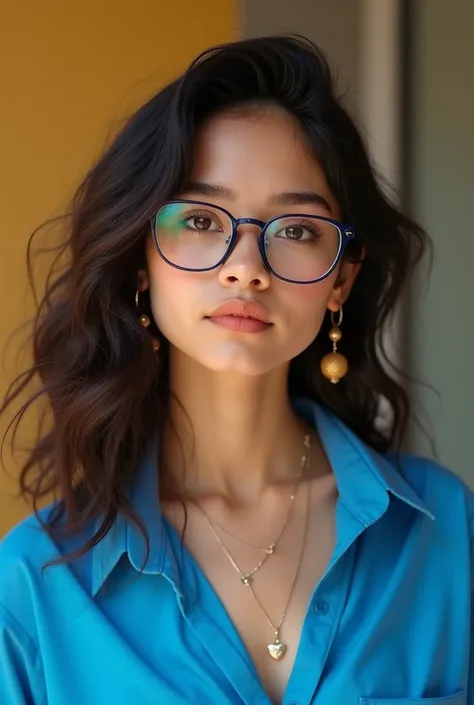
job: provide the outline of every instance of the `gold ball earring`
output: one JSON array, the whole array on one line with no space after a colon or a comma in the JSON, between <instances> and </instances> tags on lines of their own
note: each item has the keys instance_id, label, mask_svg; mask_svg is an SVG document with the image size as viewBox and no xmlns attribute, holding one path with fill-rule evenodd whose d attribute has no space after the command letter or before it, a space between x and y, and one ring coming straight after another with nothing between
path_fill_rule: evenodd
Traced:
<instances>
[{"instance_id":1,"label":"gold ball earring","mask_svg":"<svg viewBox=\"0 0 474 705\"><path fill-rule=\"evenodd\" d=\"M348 361L346 357L337 351L337 343L342 339L342 333L340 328L343 318L343 311L341 306L338 311L339 315L338 321L336 323L334 312L331 312L331 319L332 327L329 333L329 337L333 345L333 351L322 358L321 363L321 369L322 373L331 383L336 384L347 374L348 368Z\"/></svg>"},{"instance_id":2,"label":"gold ball earring","mask_svg":"<svg viewBox=\"0 0 474 705\"><path fill-rule=\"evenodd\" d=\"M140 323L143 327L148 328L151 324L151 319L145 314L141 314L139 318ZM153 337L151 338L153 350L157 353L161 345L160 341L157 338ZM135 305L138 311L139 309L139 291L137 288L135 296Z\"/></svg>"}]
</instances>

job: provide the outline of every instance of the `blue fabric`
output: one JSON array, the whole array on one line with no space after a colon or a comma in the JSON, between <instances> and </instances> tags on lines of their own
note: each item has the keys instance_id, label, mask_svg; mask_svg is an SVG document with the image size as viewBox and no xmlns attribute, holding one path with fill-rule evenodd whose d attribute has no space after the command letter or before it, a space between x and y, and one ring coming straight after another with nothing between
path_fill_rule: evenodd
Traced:
<instances>
[{"instance_id":1,"label":"blue fabric","mask_svg":"<svg viewBox=\"0 0 474 705\"><path fill-rule=\"evenodd\" d=\"M150 559L139 576L146 549L137 528L120 518L111 532L92 552L71 564L40 571L43 563L82 543L69 540L66 545L52 543L32 516L13 529L0 544L0 705L76 705L221 705L270 705L245 648L217 596L169 524L160 515L157 503L156 447L152 444L141 465L132 499L151 533ZM473 495L455 475L427 460L402 455L400 470L391 456L381 456L368 448L331 414L312 403L299 400L298 411L316 425L335 472L339 493L336 515L337 542L329 567L314 591L307 610L297 656L283 702L287 705L418 705L427 704L474 705L474 666L470 659L472 624L472 537ZM83 532L86 538L93 531L93 525Z\"/></svg>"}]
</instances>

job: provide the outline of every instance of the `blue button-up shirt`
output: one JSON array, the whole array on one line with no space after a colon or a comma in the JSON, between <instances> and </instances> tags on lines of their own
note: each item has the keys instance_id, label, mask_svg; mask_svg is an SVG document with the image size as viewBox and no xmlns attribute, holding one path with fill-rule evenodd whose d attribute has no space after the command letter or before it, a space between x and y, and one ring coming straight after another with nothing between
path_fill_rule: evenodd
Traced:
<instances>
[{"instance_id":1,"label":"blue button-up shirt","mask_svg":"<svg viewBox=\"0 0 474 705\"><path fill-rule=\"evenodd\" d=\"M81 545L81 540L53 544L32 516L13 529L0 544L0 705L185 705L270 705L252 661L216 593L188 551L181 551L180 538L159 512L155 442L143 459L131 498L150 534L150 557L140 576L146 546L136 527L120 517L109 534L86 556L69 564L41 570L43 563ZM474 656L470 660L472 625L472 537L473 496L458 477L427 460L402 455L400 468L392 455L383 456L368 448L335 417L315 404L299 400L296 408L316 427L333 468L339 492L336 514L336 543L332 558L308 605L295 662L283 701L284 705L451 705L474 704ZM91 537L92 525L81 538Z\"/></svg>"}]
</instances>

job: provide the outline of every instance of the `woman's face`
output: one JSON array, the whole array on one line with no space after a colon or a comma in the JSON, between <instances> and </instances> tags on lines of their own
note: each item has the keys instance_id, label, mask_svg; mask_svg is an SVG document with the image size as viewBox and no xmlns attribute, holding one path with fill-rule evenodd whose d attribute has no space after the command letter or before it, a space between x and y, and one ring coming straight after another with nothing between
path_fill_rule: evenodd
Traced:
<instances>
[{"instance_id":1,"label":"woman's face","mask_svg":"<svg viewBox=\"0 0 474 705\"><path fill-rule=\"evenodd\" d=\"M182 271L167 264L157 251L151 236L147 240L147 274L142 277L141 289L150 288L150 300L155 321L162 334L174 348L209 369L251 375L260 375L285 365L310 345L319 332L326 309L337 310L348 294L356 272L355 265L346 263L321 282L301 285L282 281L274 276L265 268L258 246L259 227L249 224L239 225L237 243L227 260L219 267L207 272ZM246 115L229 112L216 116L201 128L197 141L192 183L178 198L204 201L224 208L237 218L249 217L265 221L280 214L301 213L341 220L341 211L321 168L309 154L300 129L295 120L280 108L266 108ZM230 328L209 317L221 305L230 300L255 302L263 307L270 323L257 332ZM293 199L287 194L319 194L327 204L317 203L313 197Z\"/></svg>"}]
</instances>

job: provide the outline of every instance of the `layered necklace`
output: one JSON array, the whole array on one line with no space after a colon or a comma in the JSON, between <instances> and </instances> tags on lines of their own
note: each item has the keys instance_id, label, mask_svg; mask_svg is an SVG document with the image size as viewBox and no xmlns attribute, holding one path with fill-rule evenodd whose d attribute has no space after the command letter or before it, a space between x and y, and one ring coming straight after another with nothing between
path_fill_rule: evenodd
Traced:
<instances>
[{"instance_id":1,"label":"layered necklace","mask_svg":"<svg viewBox=\"0 0 474 705\"><path fill-rule=\"evenodd\" d=\"M193 501L206 520L210 530L230 563L239 576L241 582L251 593L257 605L274 633L274 640L267 645L268 654L275 660L281 660L287 651L287 645L280 640L280 632L290 604L302 562L306 537L309 512L309 493L307 493L307 503L305 517L304 533L297 564L294 574L287 601L281 618L277 624L273 623L253 588L254 577L265 564L270 557L276 554L279 542L287 526L298 488L303 473L308 463L311 440L310 435L305 435L303 443L304 451L300 461L300 466L291 492L289 506L282 526L275 539L264 548L258 548L240 540L211 518L194 498ZM262 559L248 572L243 572L236 562L216 529L216 527L246 547L263 553Z\"/></svg>"}]
</instances>

